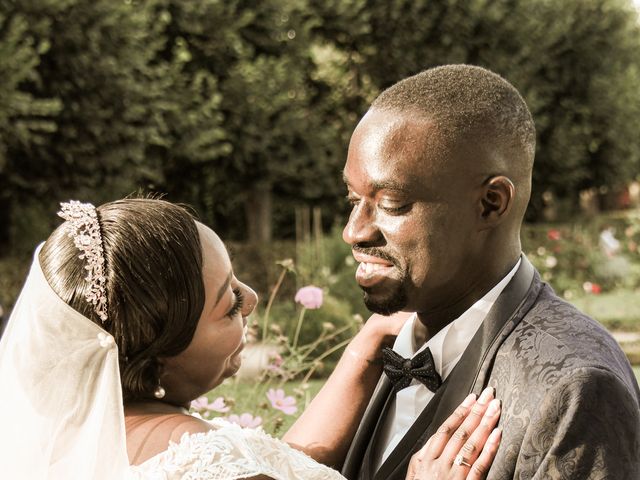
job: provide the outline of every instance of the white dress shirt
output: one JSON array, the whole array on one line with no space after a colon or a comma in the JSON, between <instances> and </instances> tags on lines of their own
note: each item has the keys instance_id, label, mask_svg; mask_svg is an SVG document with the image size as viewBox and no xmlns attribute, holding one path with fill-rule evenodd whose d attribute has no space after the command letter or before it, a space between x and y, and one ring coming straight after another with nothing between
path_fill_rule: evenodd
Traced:
<instances>
[{"instance_id":1,"label":"white dress shirt","mask_svg":"<svg viewBox=\"0 0 640 480\"><path fill-rule=\"evenodd\" d=\"M456 365L489 311L503 290L515 274L521 262L520 258L516 264L507 275L486 294L455 320L446 326L419 348L416 344L414 329L418 319L416 314L412 315L404 325L394 343L393 350L406 358L410 358L428 347L432 353L436 370L444 381ZM391 453L435 394L417 380L413 380L410 386L398 392L393 399L383 424L378 443L374 445L375 470L377 470Z\"/></svg>"}]
</instances>

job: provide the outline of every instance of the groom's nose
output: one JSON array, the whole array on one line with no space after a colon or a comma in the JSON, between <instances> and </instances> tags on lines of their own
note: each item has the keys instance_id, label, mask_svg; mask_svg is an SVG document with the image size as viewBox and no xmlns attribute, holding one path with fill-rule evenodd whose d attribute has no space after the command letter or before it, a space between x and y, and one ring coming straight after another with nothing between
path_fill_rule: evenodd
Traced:
<instances>
[{"instance_id":1,"label":"groom's nose","mask_svg":"<svg viewBox=\"0 0 640 480\"><path fill-rule=\"evenodd\" d=\"M383 235L377 225L374 211L374 207L363 199L353 206L349 219L343 231L343 240L352 246L360 243L373 244L378 243Z\"/></svg>"}]
</instances>

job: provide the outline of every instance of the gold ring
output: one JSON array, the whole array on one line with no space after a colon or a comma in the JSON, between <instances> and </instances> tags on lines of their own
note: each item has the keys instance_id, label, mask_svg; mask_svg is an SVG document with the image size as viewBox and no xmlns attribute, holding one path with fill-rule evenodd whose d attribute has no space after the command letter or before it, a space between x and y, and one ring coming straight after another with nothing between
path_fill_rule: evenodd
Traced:
<instances>
[{"instance_id":1,"label":"gold ring","mask_svg":"<svg viewBox=\"0 0 640 480\"><path fill-rule=\"evenodd\" d=\"M462 454L458 454L455 458L454 460L454 464L458 466L462 466L471 467L471 466L472 465L467 462Z\"/></svg>"}]
</instances>

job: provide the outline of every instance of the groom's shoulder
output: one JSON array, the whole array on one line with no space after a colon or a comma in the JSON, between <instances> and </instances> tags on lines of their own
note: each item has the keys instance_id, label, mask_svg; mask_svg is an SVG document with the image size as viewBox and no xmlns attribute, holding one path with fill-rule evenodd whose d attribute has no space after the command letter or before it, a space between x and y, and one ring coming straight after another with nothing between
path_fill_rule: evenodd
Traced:
<instances>
[{"instance_id":1,"label":"groom's shoulder","mask_svg":"<svg viewBox=\"0 0 640 480\"><path fill-rule=\"evenodd\" d=\"M550 287L544 285L535 301L501 345L494 359L488 384L496 388L497 395L503 402L501 421L505 448L501 447L488 478L595 478L594 473L604 473L601 478L633 478L638 468L637 454L640 450L638 423L640 392L629 363L616 341L599 323L556 295ZM602 465L589 463L588 458L602 458ZM566 452L579 452L583 456L579 461ZM626 474L633 469L634 475Z\"/></svg>"},{"instance_id":2,"label":"groom's shoulder","mask_svg":"<svg viewBox=\"0 0 640 480\"><path fill-rule=\"evenodd\" d=\"M614 338L601 324L578 309L573 305L556 295L548 285L543 285L535 302L519 323L503 346L502 353L521 360L524 367L543 364L558 371L569 372L576 369L593 368L610 372L625 382L633 384L631 370L625 355Z\"/></svg>"}]
</instances>

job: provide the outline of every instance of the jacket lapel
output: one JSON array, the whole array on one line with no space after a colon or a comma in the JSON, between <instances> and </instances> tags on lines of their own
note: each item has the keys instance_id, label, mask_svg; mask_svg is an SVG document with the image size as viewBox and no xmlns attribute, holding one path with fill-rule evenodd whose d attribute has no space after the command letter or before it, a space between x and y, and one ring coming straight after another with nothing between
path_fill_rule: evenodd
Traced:
<instances>
[{"instance_id":1,"label":"jacket lapel","mask_svg":"<svg viewBox=\"0 0 640 480\"><path fill-rule=\"evenodd\" d=\"M357 430L348 452L341 472L344 477L351 480L358 478L358 474L364 466L363 461L373 434L382 418L382 413L392 390L392 385L388 378L383 374L378 383Z\"/></svg>"},{"instance_id":2,"label":"jacket lapel","mask_svg":"<svg viewBox=\"0 0 640 480\"><path fill-rule=\"evenodd\" d=\"M498 298L489 312L456 366L433 398L425 408L391 454L381 466L374 478L378 480L404 479L408 463L412 454L416 452L464 399L471 392L479 394L484 387L498 348L534 303L541 286L538 276L530 262L522 255L522 262L517 272Z\"/></svg>"},{"instance_id":3,"label":"jacket lapel","mask_svg":"<svg viewBox=\"0 0 640 480\"><path fill-rule=\"evenodd\" d=\"M357 476L358 480L369 480L375 475L376 462L374 462L376 453L377 442L372 440L379 438L380 430L383 426L386 420L389 408L394 395L391 387L388 392L382 408L379 413L374 428L369 436L364 455L362 459L360 470Z\"/></svg>"}]
</instances>

